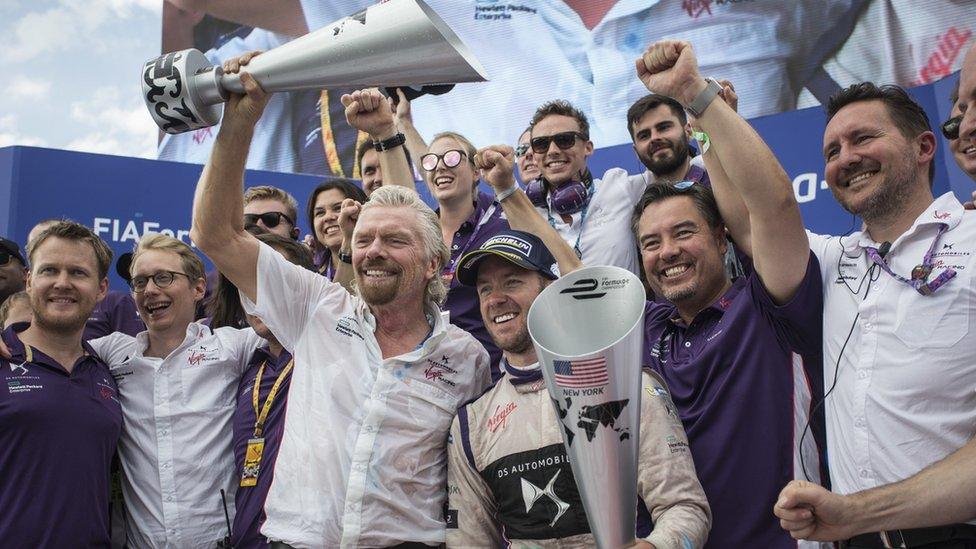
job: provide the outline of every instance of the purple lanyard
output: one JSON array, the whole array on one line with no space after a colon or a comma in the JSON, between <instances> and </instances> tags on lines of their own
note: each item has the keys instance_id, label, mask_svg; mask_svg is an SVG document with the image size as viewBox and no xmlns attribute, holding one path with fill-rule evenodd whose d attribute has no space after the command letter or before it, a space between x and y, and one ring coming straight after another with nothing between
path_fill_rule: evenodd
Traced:
<instances>
[{"instance_id":1,"label":"purple lanyard","mask_svg":"<svg viewBox=\"0 0 976 549\"><path fill-rule=\"evenodd\" d=\"M875 247L866 247L866 252L869 258L891 276L913 288L922 295L930 295L956 276L957 272L948 267L932 281L926 282L933 269L933 254L941 237L950 227L942 222L939 226L939 231L923 258L923 262L912 269L911 279L907 279L893 272Z\"/></svg>"},{"instance_id":2,"label":"purple lanyard","mask_svg":"<svg viewBox=\"0 0 976 549\"><path fill-rule=\"evenodd\" d=\"M476 239L483 225L487 224L488 219L494 212L494 203L486 209L478 220L474 229L458 253L454 258L449 265L445 267L443 274L451 276L450 287L454 287L456 267L458 262L465 254L471 245Z\"/></svg>"}]
</instances>

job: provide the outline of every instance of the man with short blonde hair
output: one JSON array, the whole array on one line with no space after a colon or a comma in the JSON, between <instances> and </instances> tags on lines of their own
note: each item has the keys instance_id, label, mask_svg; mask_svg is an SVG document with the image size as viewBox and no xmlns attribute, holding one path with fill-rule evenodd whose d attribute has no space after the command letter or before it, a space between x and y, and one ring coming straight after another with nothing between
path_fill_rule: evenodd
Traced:
<instances>
[{"instance_id":1,"label":"man with short blonde hair","mask_svg":"<svg viewBox=\"0 0 976 549\"><path fill-rule=\"evenodd\" d=\"M133 297L147 330L134 337L118 331L89 343L106 362L118 384L125 419L119 450L123 473L122 491L125 502L126 537L130 546L152 548L159 547L212 548L228 531L219 492L225 491L231 520L237 479L233 456L232 423L239 380L253 352L264 342L252 329L210 328L194 321L197 302L203 298L206 285L203 263L193 250L183 241L160 233L143 236L135 249L130 268Z\"/></svg>"}]
</instances>

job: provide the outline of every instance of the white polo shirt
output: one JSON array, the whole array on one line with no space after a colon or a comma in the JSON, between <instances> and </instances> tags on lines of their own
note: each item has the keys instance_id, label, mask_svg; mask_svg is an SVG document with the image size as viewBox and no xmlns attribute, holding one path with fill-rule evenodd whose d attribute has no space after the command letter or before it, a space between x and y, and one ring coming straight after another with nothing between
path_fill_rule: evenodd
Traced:
<instances>
[{"instance_id":1,"label":"white polo shirt","mask_svg":"<svg viewBox=\"0 0 976 549\"><path fill-rule=\"evenodd\" d=\"M631 218L634 206L638 202L645 187L645 179L639 175L631 176L623 169L613 168L606 172L602 178L593 180L594 191L587 208L584 220L582 211L572 215L569 224L561 216L544 208L536 208L537 212L550 222L563 239L573 248L578 242L584 265L610 265L620 267L639 275L637 243L631 228Z\"/></svg>"},{"instance_id":2,"label":"white polo shirt","mask_svg":"<svg viewBox=\"0 0 976 549\"><path fill-rule=\"evenodd\" d=\"M811 247L820 260L825 292L824 331L825 390L837 383L826 402L828 456L833 488L840 493L850 493L902 480L964 446L976 432L976 212L965 211L951 192L936 199L907 232L893 242L886 259L892 271L908 279L929 248L943 222L950 227L939 240L934 255L935 268L928 280L934 280L947 266L957 271L956 277L927 297L878 268L869 281L864 278L872 263L864 251L864 246L880 247L861 231L841 238L810 234ZM835 372L838 357L858 312L859 317Z\"/></svg>"},{"instance_id":3,"label":"white polo shirt","mask_svg":"<svg viewBox=\"0 0 976 549\"><path fill-rule=\"evenodd\" d=\"M118 332L88 342L107 364L117 384L124 420L119 452L123 473L123 494L125 502L127 544L132 547L147 548L211 548L227 534L227 524L219 492L225 489L228 509L232 522L237 481L232 444L232 422L239 380L252 354L264 341L251 329L219 328L215 331L199 323L191 323L187 328L185 341L164 359L143 356L149 344L147 331L134 337Z\"/></svg>"},{"instance_id":4,"label":"white polo shirt","mask_svg":"<svg viewBox=\"0 0 976 549\"><path fill-rule=\"evenodd\" d=\"M295 360L283 435L265 508L267 518L261 532L270 539L298 547L381 547L409 541L439 544L446 540L442 506L446 500L446 448L448 432L457 408L481 394L490 384L488 353L471 335L444 321L439 311L431 311L432 333L417 350L384 360L374 333L375 320L366 303L327 279L290 263L265 244L261 244L257 269L257 305L242 297L246 312L260 316L286 349L293 349Z\"/></svg>"}]
</instances>

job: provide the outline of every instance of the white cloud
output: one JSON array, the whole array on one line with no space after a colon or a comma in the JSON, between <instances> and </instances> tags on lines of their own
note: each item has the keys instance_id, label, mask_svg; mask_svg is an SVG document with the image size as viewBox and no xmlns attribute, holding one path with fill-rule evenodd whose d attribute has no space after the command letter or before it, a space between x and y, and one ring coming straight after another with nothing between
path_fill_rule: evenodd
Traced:
<instances>
[{"instance_id":1,"label":"white cloud","mask_svg":"<svg viewBox=\"0 0 976 549\"><path fill-rule=\"evenodd\" d=\"M7 98L12 99L16 99L37 100L46 98L49 94L51 87L51 82L39 79L33 79L23 76L14 76L9 82L5 91Z\"/></svg>"},{"instance_id":2,"label":"white cloud","mask_svg":"<svg viewBox=\"0 0 976 549\"><path fill-rule=\"evenodd\" d=\"M148 14L158 17L161 12L161 2L153 0L61 0L58 5L45 11L35 11L27 13L11 24L12 28L2 29L8 38L4 48L0 53L0 60L11 62L24 62L45 54L63 51L73 47L83 47L90 51L95 47L103 50L112 32L103 28L108 23L113 23L139 15Z\"/></svg>"},{"instance_id":3,"label":"white cloud","mask_svg":"<svg viewBox=\"0 0 976 549\"><path fill-rule=\"evenodd\" d=\"M14 115L8 115L0 117L0 147L15 146L47 146L47 144L43 139L27 136L20 133L18 122Z\"/></svg>"},{"instance_id":4,"label":"white cloud","mask_svg":"<svg viewBox=\"0 0 976 549\"><path fill-rule=\"evenodd\" d=\"M96 90L85 100L72 103L70 107L70 116L85 133L67 144L65 149L89 152L147 158L155 158L158 130L139 95L135 94L123 95L118 87L103 87Z\"/></svg>"}]
</instances>

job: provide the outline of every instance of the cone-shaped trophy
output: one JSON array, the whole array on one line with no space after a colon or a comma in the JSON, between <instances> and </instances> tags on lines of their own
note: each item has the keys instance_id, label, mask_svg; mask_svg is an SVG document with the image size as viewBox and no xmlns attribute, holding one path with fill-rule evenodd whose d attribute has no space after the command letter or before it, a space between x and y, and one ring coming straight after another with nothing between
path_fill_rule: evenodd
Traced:
<instances>
[{"instance_id":1,"label":"cone-shaped trophy","mask_svg":"<svg viewBox=\"0 0 976 549\"><path fill-rule=\"evenodd\" d=\"M527 323L557 415L562 425L563 438L592 532L599 547L616 549L634 542L636 522L637 474L640 404L640 376L643 339L643 318L646 295L641 281L627 270L607 265L580 269L554 282L537 297L529 311Z\"/></svg>"},{"instance_id":2,"label":"cone-shaped trophy","mask_svg":"<svg viewBox=\"0 0 976 549\"><path fill-rule=\"evenodd\" d=\"M421 0L390 0L373 6L262 54L248 63L246 71L253 75L266 92L274 92L341 87L407 86L485 81L487 77L483 67L456 35L433 10ZM142 84L145 101L157 125L167 133L180 133L213 125L220 121L221 104L228 99L228 92L242 93L243 89L238 74L224 74L220 66L212 66L200 51L191 49L166 54L145 62L142 72Z\"/></svg>"}]
</instances>

